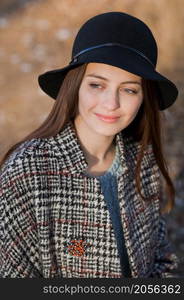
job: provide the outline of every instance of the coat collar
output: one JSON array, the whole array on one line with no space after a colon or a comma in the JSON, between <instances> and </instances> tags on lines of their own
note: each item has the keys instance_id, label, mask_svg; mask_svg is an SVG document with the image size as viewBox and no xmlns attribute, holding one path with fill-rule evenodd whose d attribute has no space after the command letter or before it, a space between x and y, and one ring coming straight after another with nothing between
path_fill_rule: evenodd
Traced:
<instances>
[{"instance_id":1,"label":"coat collar","mask_svg":"<svg viewBox=\"0 0 184 300\"><path fill-rule=\"evenodd\" d=\"M71 173L82 173L87 169L88 165L81 147L80 143L74 124L70 120L65 126L63 130L54 137L52 139L52 146L57 147L57 152L59 152L62 157L64 157L65 162L67 170ZM124 172L126 172L128 168L127 163L128 155L126 147L130 144L132 144L132 138L126 137L125 136L122 131L116 135L115 140L117 145L118 145L120 152L120 158L123 164L124 168L123 167Z\"/></svg>"}]
</instances>

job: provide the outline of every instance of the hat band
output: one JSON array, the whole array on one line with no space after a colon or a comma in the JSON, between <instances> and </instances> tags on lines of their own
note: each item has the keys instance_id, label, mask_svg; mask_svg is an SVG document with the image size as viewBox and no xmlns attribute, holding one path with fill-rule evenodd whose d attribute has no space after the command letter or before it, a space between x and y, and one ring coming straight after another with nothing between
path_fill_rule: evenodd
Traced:
<instances>
[{"instance_id":1,"label":"hat band","mask_svg":"<svg viewBox=\"0 0 184 300\"><path fill-rule=\"evenodd\" d=\"M141 52L131 47L124 45L123 45L119 43L104 43L106 44L102 44L95 46L87 48L81 51L74 56L69 64L76 62L77 62L79 56L85 53L94 49L96 49L104 47L114 46L118 46L122 48L128 49L135 52L136 53L146 60L155 68L155 66L147 56L146 56Z\"/></svg>"}]
</instances>

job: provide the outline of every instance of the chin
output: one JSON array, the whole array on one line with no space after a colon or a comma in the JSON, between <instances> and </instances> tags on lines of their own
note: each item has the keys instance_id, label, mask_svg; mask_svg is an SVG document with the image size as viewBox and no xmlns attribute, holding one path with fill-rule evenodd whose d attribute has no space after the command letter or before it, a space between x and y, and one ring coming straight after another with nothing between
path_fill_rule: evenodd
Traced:
<instances>
[{"instance_id":1,"label":"chin","mask_svg":"<svg viewBox=\"0 0 184 300\"><path fill-rule=\"evenodd\" d=\"M120 132L122 129L120 128L97 128L95 131L99 134L106 136L113 136Z\"/></svg>"}]
</instances>

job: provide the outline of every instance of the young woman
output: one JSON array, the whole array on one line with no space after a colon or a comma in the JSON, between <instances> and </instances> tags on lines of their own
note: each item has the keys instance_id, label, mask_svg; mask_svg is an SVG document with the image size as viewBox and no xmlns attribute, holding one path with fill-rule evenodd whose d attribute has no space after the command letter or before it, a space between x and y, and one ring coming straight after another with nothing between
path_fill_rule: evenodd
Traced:
<instances>
[{"instance_id":1,"label":"young woman","mask_svg":"<svg viewBox=\"0 0 184 300\"><path fill-rule=\"evenodd\" d=\"M39 76L39 84L44 91L56 100L49 116L41 126L9 151L3 161L1 170L0 233L0 277L87 277L91 278L98 277L116 278L121 277L173 277L172 271L177 267L177 259L167 238L167 232L163 214L171 210L174 204L174 188L168 172L162 151L160 112L173 104L177 97L177 89L174 84L155 70L157 58L157 48L155 40L149 28L140 20L122 12L111 12L94 16L83 25L76 36L72 53L72 61L64 68L50 71ZM168 200L166 204L161 203L161 175L165 180Z\"/></svg>"}]
</instances>

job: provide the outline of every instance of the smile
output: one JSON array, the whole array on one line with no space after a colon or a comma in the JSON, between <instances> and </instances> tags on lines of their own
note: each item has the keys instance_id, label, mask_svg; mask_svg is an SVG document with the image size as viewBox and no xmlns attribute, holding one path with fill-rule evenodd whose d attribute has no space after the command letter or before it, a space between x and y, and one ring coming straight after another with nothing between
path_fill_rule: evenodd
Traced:
<instances>
[{"instance_id":1,"label":"smile","mask_svg":"<svg viewBox=\"0 0 184 300\"><path fill-rule=\"evenodd\" d=\"M98 118L99 119L103 121L108 123L112 123L116 122L119 118L119 116L109 116L103 115L96 113L95 114Z\"/></svg>"}]
</instances>

